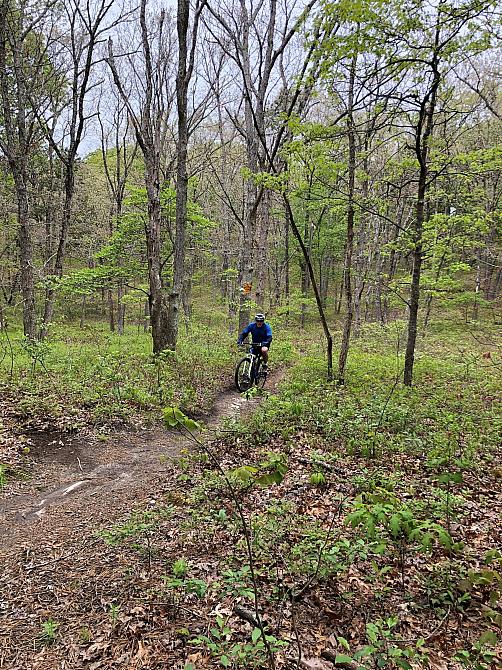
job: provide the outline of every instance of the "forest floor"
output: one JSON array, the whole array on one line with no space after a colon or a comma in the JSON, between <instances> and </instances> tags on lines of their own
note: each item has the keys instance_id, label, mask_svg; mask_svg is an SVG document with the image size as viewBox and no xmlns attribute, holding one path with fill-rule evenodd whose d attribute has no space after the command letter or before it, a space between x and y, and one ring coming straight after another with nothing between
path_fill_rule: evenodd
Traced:
<instances>
[{"instance_id":1,"label":"forest floor","mask_svg":"<svg viewBox=\"0 0 502 670\"><path fill-rule=\"evenodd\" d=\"M318 352L303 356L271 381L271 394L246 400L233 391L221 392L201 420L206 429L194 435L160 429L55 432L46 425L21 437L29 453L22 458L25 477L7 479L0 502L0 668L11 670L94 670L264 668L315 670L391 668L445 670L492 670L501 666L502 584L502 462L499 371L502 364L494 328L477 329L472 343L464 325L456 330L448 323L440 325L420 345L413 389L398 384L402 360L394 350L399 323L384 331L374 328L352 348L347 386L324 382L324 361ZM3 461L16 451L4 442ZM264 624L267 638L262 638L258 617Z\"/></svg>"},{"instance_id":2,"label":"forest floor","mask_svg":"<svg viewBox=\"0 0 502 670\"><path fill-rule=\"evenodd\" d=\"M116 431L106 434L88 431L76 435L50 430L32 431L22 437L30 458L24 460L23 477L14 479L3 489L0 501L0 561L2 568L0 579L0 667L21 670L88 667L151 667L147 665L129 665L129 653L123 653L113 660L88 664L92 656L80 648L81 636L86 623L94 628L95 621L88 621L81 609L93 611L88 590L92 590L91 601L99 604L98 609L112 605L115 599L113 588L120 565L110 556L103 557L103 542L95 533L136 510L155 509L161 499L178 500L176 460L191 450L193 443L177 430L158 428ZM263 398L259 395L245 398L233 389L220 393L203 421L204 431L210 440L226 420L239 420L254 411ZM61 621L75 634L76 646L55 648L45 645L41 623L48 620ZM269 376L268 392L275 392L284 372L279 370ZM114 645L96 644L101 652ZM174 667L169 660L164 667Z\"/></svg>"}]
</instances>

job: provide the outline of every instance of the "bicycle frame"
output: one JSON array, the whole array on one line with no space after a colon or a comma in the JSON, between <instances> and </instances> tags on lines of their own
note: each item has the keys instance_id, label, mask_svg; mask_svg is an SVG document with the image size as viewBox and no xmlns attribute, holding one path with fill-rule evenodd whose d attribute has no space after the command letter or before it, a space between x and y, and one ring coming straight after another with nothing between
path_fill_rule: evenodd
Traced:
<instances>
[{"instance_id":1,"label":"bicycle frame","mask_svg":"<svg viewBox=\"0 0 502 670\"><path fill-rule=\"evenodd\" d=\"M239 385L237 378L239 368L242 364L241 372L248 379L251 385L260 383L258 382L263 376L263 382L266 377L266 372L260 374L260 366L262 361L261 350L262 343L252 343L248 343L248 351L245 358L240 363L236 370L236 384L239 390L242 390Z\"/></svg>"},{"instance_id":2,"label":"bicycle frame","mask_svg":"<svg viewBox=\"0 0 502 670\"><path fill-rule=\"evenodd\" d=\"M245 369L251 380L255 381L257 376L258 367L261 357L260 353L256 353L252 344L249 349L248 358L249 356L249 362Z\"/></svg>"}]
</instances>

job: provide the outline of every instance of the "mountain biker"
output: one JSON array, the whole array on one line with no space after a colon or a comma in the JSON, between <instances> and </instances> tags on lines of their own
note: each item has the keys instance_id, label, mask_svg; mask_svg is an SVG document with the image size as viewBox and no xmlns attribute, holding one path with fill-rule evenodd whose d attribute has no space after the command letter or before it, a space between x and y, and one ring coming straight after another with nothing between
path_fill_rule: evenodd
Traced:
<instances>
[{"instance_id":1,"label":"mountain biker","mask_svg":"<svg viewBox=\"0 0 502 670\"><path fill-rule=\"evenodd\" d=\"M253 345L257 344L261 344L261 353L264 369L267 369L268 355L272 338L272 330L270 325L265 322L265 316L261 313L257 313L255 316L254 322L251 322L248 326L244 328L237 341L238 345L242 344L244 339L250 334Z\"/></svg>"}]
</instances>

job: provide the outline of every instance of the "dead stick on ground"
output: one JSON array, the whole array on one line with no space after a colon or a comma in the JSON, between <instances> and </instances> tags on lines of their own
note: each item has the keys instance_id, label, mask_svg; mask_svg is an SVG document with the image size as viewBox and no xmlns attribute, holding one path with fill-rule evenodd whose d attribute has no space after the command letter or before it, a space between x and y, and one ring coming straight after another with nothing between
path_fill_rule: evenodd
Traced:
<instances>
[{"instance_id":1,"label":"dead stick on ground","mask_svg":"<svg viewBox=\"0 0 502 670\"><path fill-rule=\"evenodd\" d=\"M236 605L233 610L234 613L242 619L246 621L256 628L260 628L260 622L258 622L253 612L239 605ZM268 623L263 619L261 619L261 624L264 628L268 626Z\"/></svg>"}]
</instances>

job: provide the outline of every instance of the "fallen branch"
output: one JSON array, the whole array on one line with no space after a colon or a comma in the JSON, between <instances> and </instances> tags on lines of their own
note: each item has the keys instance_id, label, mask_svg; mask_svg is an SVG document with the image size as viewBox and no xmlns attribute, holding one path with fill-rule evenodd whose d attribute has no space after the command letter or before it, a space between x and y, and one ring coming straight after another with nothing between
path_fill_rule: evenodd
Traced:
<instances>
[{"instance_id":1,"label":"fallen branch","mask_svg":"<svg viewBox=\"0 0 502 670\"><path fill-rule=\"evenodd\" d=\"M303 457L297 457L296 460L300 463L307 465L315 466L323 468L330 471L337 471L337 466L326 462L318 460L314 460Z\"/></svg>"},{"instance_id":2,"label":"fallen branch","mask_svg":"<svg viewBox=\"0 0 502 670\"><path fill-rule=\"evenodd\" d=\"M262 623L258 622L253 612L239 605L235 605L233 612L240 618L246 621L256 628L264 628L268 627L268 623L262 619Z\"/></svg>"}]
</instances>

